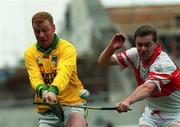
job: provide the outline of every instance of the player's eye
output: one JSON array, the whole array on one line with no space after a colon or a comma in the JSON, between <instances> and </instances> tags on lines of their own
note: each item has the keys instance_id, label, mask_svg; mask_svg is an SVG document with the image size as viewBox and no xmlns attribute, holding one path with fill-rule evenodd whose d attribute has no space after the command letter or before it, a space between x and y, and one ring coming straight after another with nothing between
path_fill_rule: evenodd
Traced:
<instances>
[{"instance_id":1,"label":"player's eye","mask_svg":"<svg viewBox=\"0 0 180 127\"><path fill-rule=\"evenodd\" d=\"M34 30L35 33L38 34L40 33L40 30Z\"/></svg>"}]
</instances>

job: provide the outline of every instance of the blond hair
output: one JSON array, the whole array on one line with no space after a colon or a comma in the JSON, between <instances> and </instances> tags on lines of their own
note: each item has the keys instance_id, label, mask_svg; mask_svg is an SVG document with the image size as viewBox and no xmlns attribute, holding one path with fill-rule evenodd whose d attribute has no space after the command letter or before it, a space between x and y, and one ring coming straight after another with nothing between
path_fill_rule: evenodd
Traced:
<instances>
[{"instance_id":1,"label":"blond hair","mask_svg":"<svg viewBox=\"0 0 180 127\"><path fill-rule=\"evenodd\" d=\"M34 14L32 18L32 24L37 23L35 24L39 24L45 21L46 20L48 20L52 26L54 23L53 18L51 14L47 12L39 12L35 14Z\"/></svg>"}]
</instances>

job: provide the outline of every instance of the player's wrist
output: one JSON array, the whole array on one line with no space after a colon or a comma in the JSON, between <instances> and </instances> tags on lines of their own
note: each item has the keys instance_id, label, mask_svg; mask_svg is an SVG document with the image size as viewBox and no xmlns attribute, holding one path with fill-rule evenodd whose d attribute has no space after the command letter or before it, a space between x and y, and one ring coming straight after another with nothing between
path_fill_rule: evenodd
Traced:
<instances>
[{"instance_id":1,"label":"player's wrist","mask_svg":"<svg viewBox=\"0 0 180 127\"><path fill-rule=\"evenodd\" d=\"M112 47L110 46L105 49L109 52L114 52L116 50Z\"/></svg>"},{"instance_id":2,"label":"player's wrist","mask_svg":"<svg viewBox=\"0 0 180 127\"><path fill-rule=\"evenodd\" d=\"M44 91L48 89L46 87L45 84L39 84L36 88L36 92L38 95L38 96L42 97L43 90Z\"/></svg>"},{"instance_id":3,"label":"player's wrist","mask_svg":"<svg viewBox=\"0 0 180 127\"><path fill-rule=\"evenodd\" d=\"M53 85L52 85L48 88L48 92L53 92L56 96L59 92L59 91L57 87Z\"/></svg>"},{"instance_id":4,"label":"player's wrist","mask_svg":"<svg viewBox=\"0 0 180 127\"><path fill-rule=\"evenodd\" d=\"M106 50L106 54L111 55L117 50L112 47L107 47Z\"/></svg>"},{"instance_id":5,"label":"player's wrist","mask_svg":"<svg viewBox=\"0 0 180 127\"><path fill-rule=\"evenodd\" d=\"M42 93L42 97L44 100L48 92L48 90L44 90Z\"/></svg>"},{"instance_id":6,"label":"player's wrist","mask_svg":"<svg viewBox=\"0 0 180 127\"><path fill-rule=\"evenodd\" d=\"M128 105L134 104L133 103L133 102L130 98L126 98L123 102L127 104Z\"/></svg>"}]
</instances>

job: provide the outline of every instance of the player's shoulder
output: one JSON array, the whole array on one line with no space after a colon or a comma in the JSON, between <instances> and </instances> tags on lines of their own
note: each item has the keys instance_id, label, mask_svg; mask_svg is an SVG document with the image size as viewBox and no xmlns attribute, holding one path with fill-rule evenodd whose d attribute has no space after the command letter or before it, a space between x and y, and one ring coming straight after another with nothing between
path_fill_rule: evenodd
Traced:
<instances>
[{"instance_id":1,"label":"player's shoulder","mask_svg":"<svg viewBox=\"0 0 180 127\"><path fill-rule=\"evenodd\" d=\"M126 54L129 56L137 57L138 55L137 48L135 47L133 47L131 48L127 50L126 49Z\"/></svg>"},{"instance_id":2,"label":"player's shoulder","mask_svg":"<svg viewBox=\"0 0 180 127\"><path fill-rule=\"evenodd\" d=\"M75 51L75 46L70 42L69 41L62 38L59 40L59 44L58 47L62 49L68 49L66 48L73 50L74 49Z\"/></svg>"},{"instance_id":3,"label":"player's shoulder","mask_svg":"<svg viewBox=\"0 0 180 127\"><path fill-rule=\"evenodd\" d=\"M163 70L168 72L172 72L177 68L175 64L172 60L168 55L166 52L161 52L161 54L159 55L151 66L153 68L155 69L153 70L159 71L163 71Z\"/></svg>"},{"instance_id":4,"label":"player's shoulder","mask_svg":"<svg viewBox=\"0 0 180 127\"><path fill-rule=\"evenodd\" d=\"M36 50L36 44L34 43L32 44L28 47L25 49L25 54L33 52Z\"/></svg>"},{"instance_id":5,"label":"player's shoulder","mask_svg":"<svg viewBox=\"0 0 180 127\"><path fill-rule=\"evenodd\" d=\"M62 44L72 46L74 47L74 45L69 41L65 39L61 38L60 39L60 44Z\"/></svg>"},{"instance_id":6,"label":"player's shoulder","mask_svg":"<svg viewBox=\"0 0 180 127\"><path fill-rule=\"evenodd\" d=\"M157 63L170 64L174 64L174 63L167 53L163 51L162 51L158 57L156 58L155 62Z\"/></svg>"},{"instance_id":7,"label":"player's shoulder","mask_svg":"<svg viewBox=\"0 0 180 127\"><path fill-rule=\"evenodd\" d=\"M133 47L126 50L127 53L137 54L137 48L135 47Z\"/></svg>"}]
</instances>

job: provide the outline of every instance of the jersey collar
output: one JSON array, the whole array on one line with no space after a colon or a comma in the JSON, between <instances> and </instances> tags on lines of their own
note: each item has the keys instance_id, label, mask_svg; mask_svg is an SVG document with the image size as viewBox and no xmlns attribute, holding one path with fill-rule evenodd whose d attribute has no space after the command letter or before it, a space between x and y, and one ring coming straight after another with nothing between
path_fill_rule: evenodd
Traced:
<instances>
[{"instance_id":1,"label":"jersey collar","mask_svg":"<svg viewBox=\"0 0 180 127\"><path fill-rule=\"evenodd\" d=\"M161 46L162 45L158 44L152 55L147 61L146 64L145 62L143 66L146 67L149 65L150 65L154 62L158 55L159 56L161 52L162 51Z\"/></svg>"}]
</instances>

